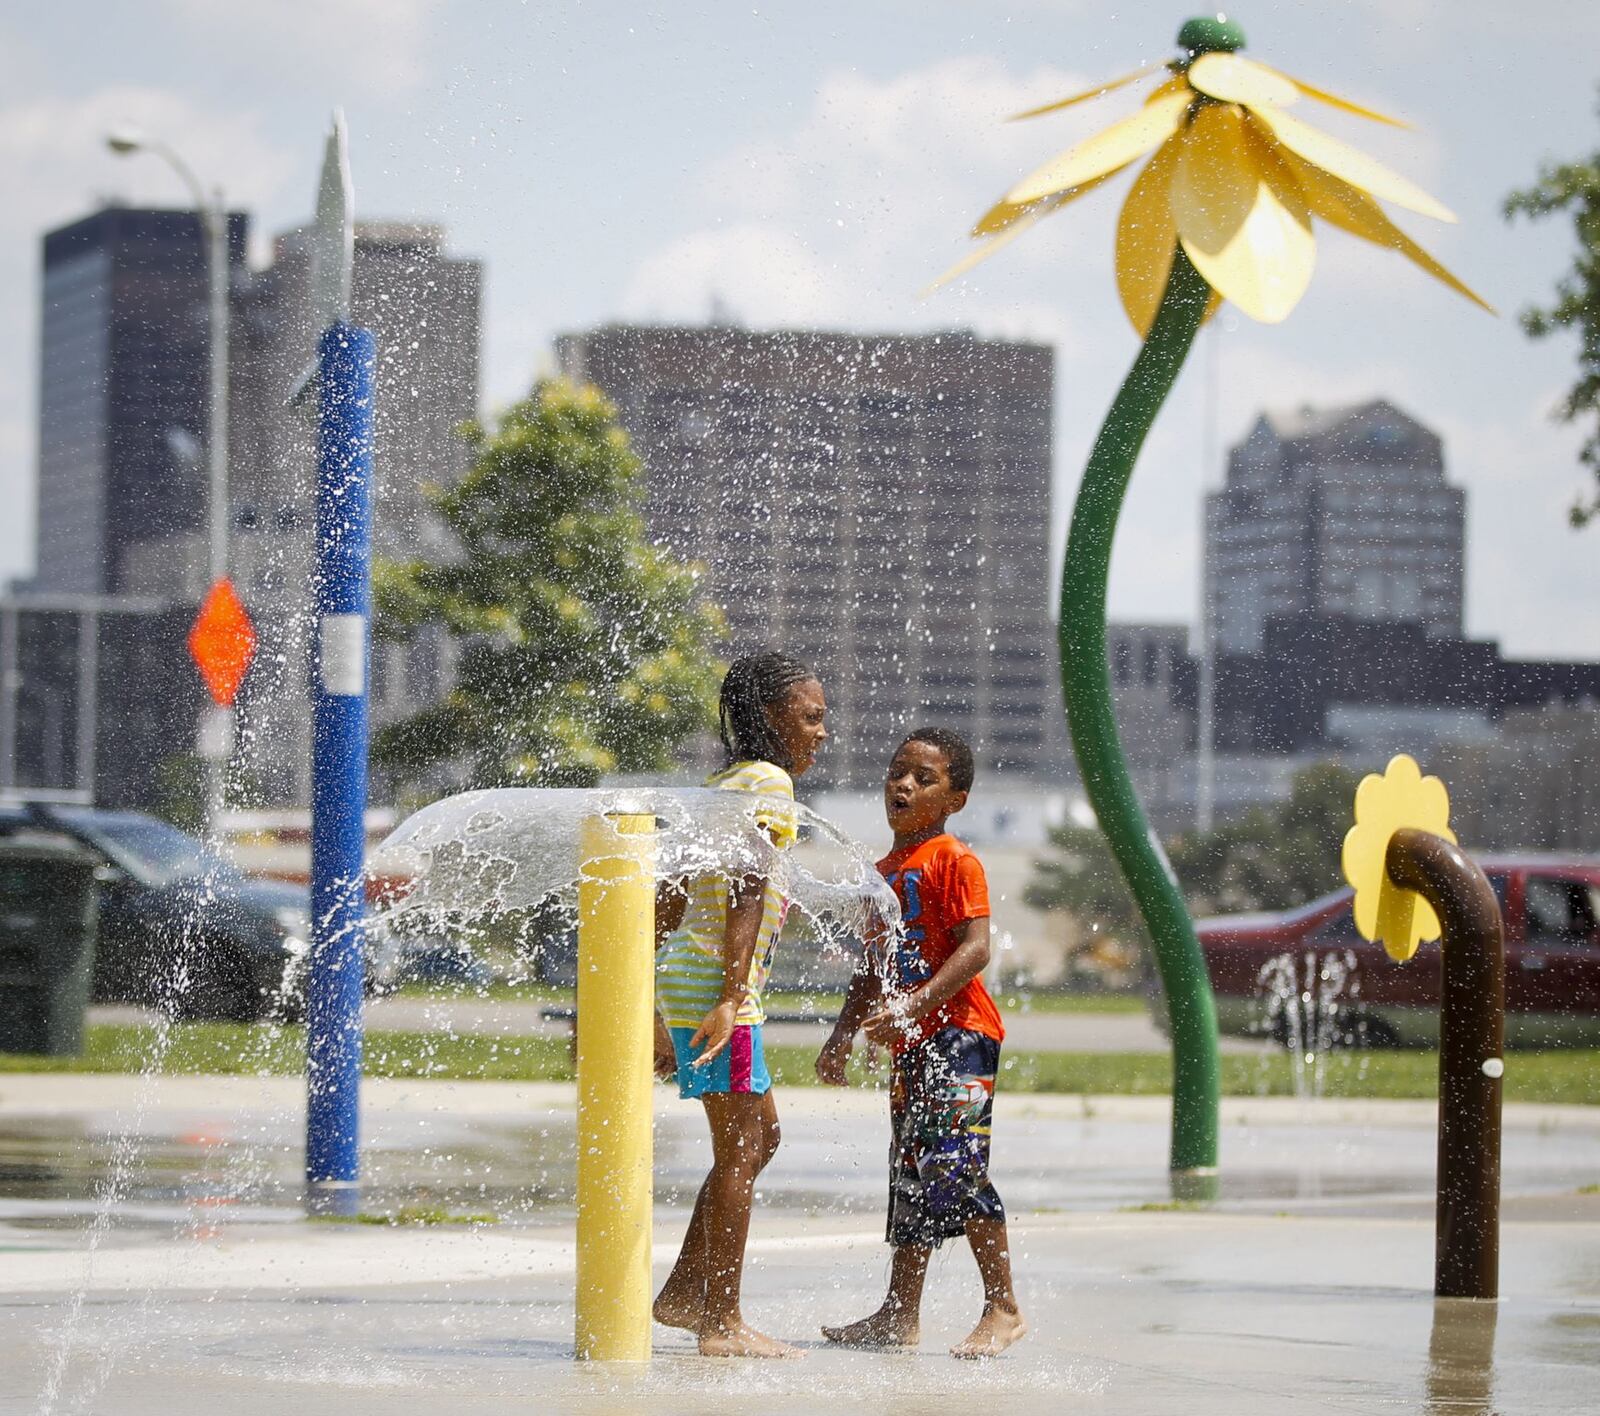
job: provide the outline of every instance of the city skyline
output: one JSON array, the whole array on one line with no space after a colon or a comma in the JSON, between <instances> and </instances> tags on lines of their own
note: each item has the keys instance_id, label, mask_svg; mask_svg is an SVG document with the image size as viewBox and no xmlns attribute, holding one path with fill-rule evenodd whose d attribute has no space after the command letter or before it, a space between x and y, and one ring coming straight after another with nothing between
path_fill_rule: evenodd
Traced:
<instances>
[{"instance_id":1,"label":"city skyline","mask_svg":"<svg viewBox=\"0 0 1600 1416\"><path fill-rule=\"evenodd\" d=\"M675 555L705 565L704 592L727 617L727 657L781 644L816 670L827 688L833 748L817 766L818 785L872 787L900 735L930 718L963 731L983 767L1011 779L1048 780L1064 766L1047 575L1053 357L1045 347L950 336L875 336L612 325L559 340L561 368L594 383L613 400L645 468L643 512L650 537Z\"/></svg>"},{"instance_id":2,"label":"city skyline","mask_svg":"<svg viewBox=\"0 0 1600 1416\"><path fill-rule=\"evenodd\" d=\"M997 182L1094 127L1092 117L1007 126L1003 114L1169 51L1176 12L1150 4L1096 17L1092 44L1073 4L1026 4L977 42L962 6L883 4L868 15L827 3L798 14L730 14L713 6L546 15L489 3L473 28L447 25L437 4L399 0L368 47L352 45L365 12L352 0L317 7L318 47L301 43L312 11L299 3L228 17L226 64L211 64L219 32L189 4L166 0L138 16L110 14L87 44L54 12L1 25L14 84L0 111L0 157L18 199L0 219L0 299L13 317L0 347L0 484L23 513L0 531L0 574L25 573L30 556L37 235L114 190L128 200L173 205L181 195L157 163L117 162L99 146L106 127L130 119L178 144L206 181L222 176L229 200L269 231L305 221L326 108L342 101L350 111L358 214L439 219L488 272L484 393L490 409L510 401L550 359L554 333L619 320L694 323L716 299L751 326L907 332L954 328L1051 344L1058 357L1054 539L1082 457L1132 347L1109 282L1112 213L1019 245L960 287L919 305L914 291L961 248L961 234ZM1264 2L1244 17L1254 53L1415 120L1420 132L1359 134L1380 156L1441 195L1463 218L1435 241L1439 255L1503 309L1498 322L1425 287L1401 262L1332 238L1318 254L1327 266L1291 325L1264 329L1224 312L1157 427L1127 510L1111 587L1111 613L1122 621L1191 620L1198 599L1201 491L1221 482L1221 453L1261 408L1391 397L1444 437L1455 481L1469 491L1467 630L1525 654L1581 656L1600 640L1600 558L1562 515L1583 482L1575 456L1580 434L1547 418L1575 368L1570 340L1528 344L1511 316L1546 295L1568 257L1570 238L1559 226L1506 228L1497 203L1547 156L1574 156L1593 147L1592 82L1583 57L1600 45L1600 18L1587 6L1557 2L1511 18L1489 4L1409 0L1403 10L1364 1L1335 11ZM596 104L583 60L603 50L614 82Z\"/></svg>"}]
</instances>

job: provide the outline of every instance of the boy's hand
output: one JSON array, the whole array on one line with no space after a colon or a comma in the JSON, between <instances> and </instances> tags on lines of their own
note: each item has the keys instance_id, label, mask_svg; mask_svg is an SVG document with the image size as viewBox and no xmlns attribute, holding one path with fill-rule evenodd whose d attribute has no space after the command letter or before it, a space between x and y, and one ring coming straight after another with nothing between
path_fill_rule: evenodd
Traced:
<instances>
[{"instance_id":1,"label":"boy's hand","mask_svg":"<svg viewBox=\"0 0 1600 1416\"><path fill-rule=\"evenodd\" d=\"M854 1036L845 1036L835 1033L828 1040L820 1051L815 1063L815 1071L819 1081L826 1085L841 1087L847 1085L846 1068L854 1047Z\"/></svg>"},{"instance_id":2,"label":"boy's hand","mask_svg":"<svg viewBox=\"0 0 1600 1416\"><path fill-rule=\"evenodd\" d=\"M705 1049L694 1060L692 1065L697 1068L705 1067L730 1043L739 1006L735 1000L727 999L718 1003L705 1016L690 1042L691 1049L705 1042Z\"/></svg>"},{"instance_id":3,"label":"boy's hand","mask_svg":"<svg viewBox=\"0 0 1600 1416\"><path fill-rule=\"evenodd\" d=\"M653 1068L656 1076L665 1081L670 1080L676 1075L677 1065L675 1048L669 1030L660 1015L656 1014L655 1019Z\"/></svg>"},{"instance_id":4,"label":"boy's hand","mask_svg":"<svg viewBox=\"0 0 1600 1416\"><path fill-rule=\"evenodd\" d=\"M915 1020L906 1011L883 1008L868 1015L863 1021L862 1031L871 1043L890 1046L907 1036Z\"/></svg>"}]
</instances>

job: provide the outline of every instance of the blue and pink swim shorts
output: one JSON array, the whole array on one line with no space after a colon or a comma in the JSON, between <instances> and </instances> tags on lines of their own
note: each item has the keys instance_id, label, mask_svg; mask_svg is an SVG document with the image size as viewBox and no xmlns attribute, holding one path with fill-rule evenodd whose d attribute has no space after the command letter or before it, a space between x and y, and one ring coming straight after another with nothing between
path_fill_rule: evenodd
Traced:
<instances>
[{"instance_id":1,"label":"blue and pink swim shorts","mask_svg":"<svg viewBox=\"0 0 1600 1416\"><path fill-rule=\"evenodd\" d=\"M691 1049L695 1028L674 1026L669 1029L675 1049L680 1097L690 1100L707 1094L763 1094L771 1088L771 1080L764 1057L761 1024L735 1026L729 1044L705 1066L694 1065L694 1057L705 1048Z\"/></svg>"}]
</instances>

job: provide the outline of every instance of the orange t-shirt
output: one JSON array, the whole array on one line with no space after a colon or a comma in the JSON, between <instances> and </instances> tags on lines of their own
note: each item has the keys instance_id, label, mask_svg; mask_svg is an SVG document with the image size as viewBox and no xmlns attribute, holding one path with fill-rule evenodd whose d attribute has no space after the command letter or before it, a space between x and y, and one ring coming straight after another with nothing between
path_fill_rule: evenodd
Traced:
<instances>
[{"instance_id":1,"label":"orange t-shirt","mask_svg":"<svg viewBox=\"0 0 1600 1416\"><path fill-rule=\"evenodd\" d=\"M929 981L957 948L956 926L969 920L991 916L986 880L979 858L964 844L949 834L941 834L911 848L892 852L876 866L899 898L905 932L889 970L896 987L909 991ZM937 1009L918 1021L911 1033L893 1045L898 1054L943 1028L954 1026L1003 1041L1004 1030L998 1008L979 975Z\"/></svg>"}]
</instances>

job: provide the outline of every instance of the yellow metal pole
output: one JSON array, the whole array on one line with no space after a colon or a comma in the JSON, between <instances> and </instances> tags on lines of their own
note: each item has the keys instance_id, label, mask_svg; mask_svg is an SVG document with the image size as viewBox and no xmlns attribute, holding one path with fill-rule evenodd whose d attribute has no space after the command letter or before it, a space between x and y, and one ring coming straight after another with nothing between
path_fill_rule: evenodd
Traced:
<instances>
[{"instance_id":1,"label":"yellow metal pole","mask_svg":"<svg viewBox=\"0 0 1600 1416\"><path fill-rule=\"evenodd\" d=\"M581 837L583 865L580 884L577 997L577 1205L576 1354L579 1359L645 1361L650 1357L651 1333L653 958L655 818L651 815L617 815L585 821Z\"/></svg>"}]
</instances>

